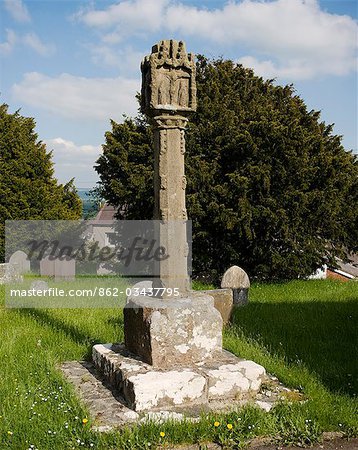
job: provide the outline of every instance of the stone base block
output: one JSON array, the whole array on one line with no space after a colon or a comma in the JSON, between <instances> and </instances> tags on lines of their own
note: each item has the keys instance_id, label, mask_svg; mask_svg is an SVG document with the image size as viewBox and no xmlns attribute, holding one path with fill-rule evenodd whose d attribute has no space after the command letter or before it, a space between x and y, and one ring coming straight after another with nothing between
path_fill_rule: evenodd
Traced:
<instances>
[{"instance_id":1,"label":"stone base block","mask_svg":"<svg viewBox=\"0 0 358 450\"><path fill-rule=\"evenodd\" d=\"M124 323L125 345L130 352L138 356L145 362L161 369L175 366L179 364L185 367L215 357L216 353L220 353L222 346L222 319L220 314L214 306L214 299L208 295L196 295L191 298L177 298L168 300L145 296L133 296L128 298L124 313Z\"/></svg>"},{"instance_id":2,"label":"stone base block","mask_svg":"<svg viewBox=\"0 0 358 450\"><path fill-rule=\"evenodd\" d=\"M217 289L213 290L198 291L201 293L212 296L214 300L214 305L216 309L220 312L224 325L228 324L231 318L233 307L233 289Z\"/></svg>"},{"instance_id":3,"label":"stone base block","mask_svg":"<svg viewBox=\"0 0 358 450\"><path fill-rule=\"evenodd\" d=\"M185 407L206 406L212 401L243 398L257 393L266 374L264 368L254 362L240 359L225 350L217 354L215 358L205 362L201 362L184 367L178 366L165 370L156 368L131 355L122 344L100 344L93 347L93 360L96 367L112 385L123 397L130 408L135 411L145 411Z\"/></svg>"}]
</instances>

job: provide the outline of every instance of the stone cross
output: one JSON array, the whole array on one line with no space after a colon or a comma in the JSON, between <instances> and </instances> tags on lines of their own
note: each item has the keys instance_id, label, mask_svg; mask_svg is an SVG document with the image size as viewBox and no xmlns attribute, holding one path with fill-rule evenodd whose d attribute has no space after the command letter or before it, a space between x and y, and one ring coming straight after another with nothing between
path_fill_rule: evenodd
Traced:
<instances>
[{"instance_id":1,"label":"stone cross","mask_svg":"<svg viewBox=\"0 0 358 450\"><path fill-rule=\"evenodd\" d=\"M160 268L160 280L164 287L180 287L182 296L172 299L154 297L150 294L128 295L124 311L124 336L125 346L108 344L93 346L93 359L95 365L126 401L129 406L136 411L159 410L188 407L188 414L192 407L207 410L212 409L212 400L234 406L234 400L259 389L265 372L264 368L250 361L244 361L229 353L222 351L222 318L214 303L214 298L206 292L189 292L185 253L187 249L186 232L178 233L176 229L169 226L160 231L160 244L164 242L170 257ZM184 43L171 40L165 40L154 46L151 55L146 57L142 64L143 83L142 92L142 110L151 117L155 140L155 217L159 223L186 222L184 156L185 150L184 133L188 113L195 110L195 69L192 55L186 53ZM175 275L180 275L175 266L181 266L183 279L175 279Z\"/></svg>"},{"instance_id":2,"label":"stone cross","mask_svg":"<svg viewBox=\"0 0 358 450\"><path fill-rule=\"evenodd\" d=\"M195 64L193 55L186 53L184 41L163 40L152 47L152 53L144 58L141 66L142 74L142 84L141 105L142 111L150 117L154 133L154 149L155 153L154 164L154 219L161 220L164 226L160 228L160 244L166 248L169 258L160 263L159 273L160 285L165 288L178 288L181 295L185 296L190 291L190 284L187 265L188 249L186 227L187 215L185 197L186 181L184 165L185 143L185 129L188 121L187 115L196 110ZM163 297L171 297L166 290Z\"/></svg>"}]
</instances>

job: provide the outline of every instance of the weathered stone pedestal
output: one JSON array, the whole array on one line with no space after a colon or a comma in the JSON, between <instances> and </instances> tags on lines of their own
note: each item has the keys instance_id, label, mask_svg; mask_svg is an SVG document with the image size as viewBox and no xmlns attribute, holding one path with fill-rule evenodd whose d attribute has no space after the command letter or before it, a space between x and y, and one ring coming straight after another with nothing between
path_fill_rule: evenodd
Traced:
<instances>
[{"instance_id":1,"label":"weathered stone pedestal","mask_svg":"<svg viewBox=\"0 0 358 450\"><path fill-rule=\"evenodd\" d=\"M184 411L194 407L206 410L212 401L221 400L227 403L234 399L245 399L249 396L257 393L265 376L265 369L254 362L240 359L226 351L216 354L215 358L185 366L179 365L166 370L155 368L134 357L125 349L124 345L100 344L93 347L93 360L95 365L111 384L125 400L128 407L138 412L147 411L175 410Z\"/></svg>"},{"instance_id":2,"label":"weathered stone pedestal","mask_svg":"<svg viewBox=\"0 0 358 450\"><path fill-rule=\"evenodd\" d=\"M213 298L207 295L202 295L195 298L181 298L166 300L145 296L132 296L127 299L127 304L124 310L124 322L125 346L128 351L139 357L145 362L156 368L165 369L180 365L184 367L215 357L222 350L222 320L219 312L215 309Z\"/></svg>"},{"instance_id":3,"label":"weathered stone pedestal","mask_svg":"<svg viewBox=\"0 0 358 450\"><path fill-rule=\"evenodd\" d=\"M130 297L124 311L125 325L125 345L111 344L93 346L93 361L100 371L125 400L130 408L137 412L152 410L169 410L174 408L207 407L211 401L222 399L226 401L240 397L245 397L258 391L265 374L265 368L251 361L242 360L222 349L222 321L220 313L215 309L213 297L193 293L193 298L179 298L171 301L144 296Z\"/></svg>"}]
</instances>

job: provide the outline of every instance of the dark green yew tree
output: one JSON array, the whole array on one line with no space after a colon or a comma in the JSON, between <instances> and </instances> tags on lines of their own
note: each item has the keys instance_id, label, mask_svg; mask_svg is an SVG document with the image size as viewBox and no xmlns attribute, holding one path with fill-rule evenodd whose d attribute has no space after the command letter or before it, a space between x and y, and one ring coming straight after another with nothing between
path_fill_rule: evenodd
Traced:
<instances>
[{"instance_id":1,"label":"dark green yew tree","mask_svg":"<svg viewBox=\"0 0 358 450\"><path fill-rule=\"evenodd\" d=\"M81 218L82 203L77 194L72 180L64 185L58 183L54 176L54 172L51 152L47 152L45 144L39 140L35 130L35 121L31 118L23 117L17 112L10 114L7 105L1 103L0 108L0 260L4 260L4 230L5 220L75 220Z\"/></svg>"},{"instance_id":2,"label":"dark green yew tree","mask_svg":"<svg viewBox=\"0 0 358 450\"><path fill-rule=\"evenodd\" d=\"M197 82L198 110L192 117L186 136L187 205L189 217L193 222L193 254L194 274L217 280L230 265L237 264L244 268L251 277L274 280L290 279L309 275L327 259L358 249L358 158L341 146L341 137L332 134L332 127L319 120L320 112L308 111L303 100L295 94L293 86L275 86L271 80L266 81L254 75L252 70L225 60L210 61L200 56L197 63ZM127 118L122 125L112 121L112 130L106 133L103 154L98 160L95 168L101 177L97 192L111 204L120 206L118 217L128 219L151 219L153 206L153 155L152 136L145 117L139 116L133 119Z\"/></svg>"}]
</instances>

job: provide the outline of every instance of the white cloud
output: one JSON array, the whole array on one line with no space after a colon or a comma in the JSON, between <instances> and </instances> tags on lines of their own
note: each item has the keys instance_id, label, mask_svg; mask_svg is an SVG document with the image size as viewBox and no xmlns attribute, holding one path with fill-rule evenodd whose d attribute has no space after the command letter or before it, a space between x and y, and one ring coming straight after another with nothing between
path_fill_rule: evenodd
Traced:
<instances>
[{"instance_id":1,"label":"white cloud","mask_svg":"<svg viewBox=\"0 0 358 450\"><path fill-rule=\"evenodd\" d=\"M70 158L70 163L75 158L79 156L84 157L90 158L97 157L101 152L101 146L87 145L77 145L72 141L59 137L55 138L46 140L46 143L49 149L54 149L57 155L61 154L61 157L66 157Z\"/></svg>"},{"instance_id":2,"label":"white cloud","mask_svg":"<svg viewBox=\"0 0 358 450\"><path fill-rule=\"evenodd\" d=\"M156 31L160 28L173 34L177 33L210 41L220 48L235 49L246 48L245 53L242 57L238 54L239 61L249 62L264 76L281 76L293 79L310 78L321 75L344 75L356 69L358 25L354 19L348 16L333 14L320 9L318 0L274 0L270 1L254 0L232 1L217 9L211 10L184 4L173 0L127 0L119 2L101 10L92 9L78 13L77 19L89 26L101 30L103 41L109 44L118 42L124 37Z\"/></svg>"},{"instance_id":3,"label":"white cloud","mask_svg":"<svg viewBox=\"0 0 358 450\"><path fill-rule=\"evenodd\" d=\"M96 64L101 65L112 67L119 67L121 64L121 56L119 52L105 45L95 45L90 48L91 56L92 61Z\"/></svg>"},{"instance_id":4,"label":"white cloud","mask_svg":"<svg viewBox=\"0 0 358 450\"><path fill-rule=\"evenodd\" d=\"M139 52L130 47L119 46L114 48L108 45L101 44L99 45L94 45L88 46L91 54L91 58L94 63L100 66L116 67L121 69L121 75L132 74L138 75L140 70L140 64L146 52Z\"/></svg>"},{"instance_id":5,"label":"white cloud","mask_svg":"<svg viewBox=\"0 0 358 450\"><path fill-rule=\"evenodd\" d=\"M135 114L138 107L135 96L140 87L139 80L120 78L91 78L79 77L64 73L56 77L50 77L37 72L25 73L22 82L13 85L12 91L15 98L23 103L45 110L51 113L74 119L88 119L107 120L111 118L117 120L121 119L122 114Z\"/></svg>"},{"instance_id":6,"label":"white cloud","mask_svg":"<svg viewBox=\"0 0 358 450\"><path fill-rule=\"evenodd\" d=\"M21 0L4 0L4 4L5 8L13 18L15 20L18 22L26 23L31 21L31 18L26 6Z\"/></svg>"},{"instance_id":7,"label":"white cloud","mask_svg":"<svg viewBox=\"0 0 358 450\"><path fill-rule=\"evenodd\" d=\"M5 55L10 53L13 49L16 42L16 35L14 31L10 29L6 29L6 41L2 43L0 43L0 54Z\"/></svg>"},{"instance_id":8,"label":"white cloud","mask_svg":"<svg viewBox=\"0 0 358 450\"><path fill-rule=\"evenodd\" d=\"M89 26L108 28L114 25L119 25L129 30L137 30L143 27L146 29L157 30L161 27L161 14L164 8L169 4L169 0L125 0L109 6L107 9L101 10L94 10L80 11L75 17Z\"/></svg>"},{"instance_id":9,"label":"white cloud","mask_svg":"<svg viewBox=\"0 0 358 450\"><path fill-rule=\"evenodd\" d=\"M305 59L292 59L289 61L284 61L260 60L257 58L250 56L245 56L238 59L237 62L242 64L243 66L252 68L256 74L265 78L273 78L296 79L305 80L313 78L319 74L326 74L328 73L336 75L345 75L348 71L346 66L339 64L334 67L327 67L328 62L322 62L321 67L314 66L306 61Z\"/></svg>"},{"instance_id":10,"label":"white cloud","mask_svg":"<svg viewBox=\"0 0 358 450\"><path fill-rule=\"evenodd\" d=\"M160 30L163 26L163 12L171 0L125 0L109 6L106 10L81 10L73 17L90 27L97 27L103 30L108 30L114 28L109 32L106 31L102 38L104 43L111 44L116 44L126 39L132 35L139 35L146 36L148 32L154 32Z\"/></svg>"},{"instance_id":11,"label":"white cloud","mask_svg":"<svg viewBox=\"0 0 358 450\"><path fill-rule=\"evenodd\" d=\"M12 29L6 29L6 41L0 44L0 54L7 55L11 53L15 47L15 45L21 44L32 49L37 53L43 56L48 56L52 55L55 51L55 46L51 44L47 44L43 43L39 37L34 33L29 33L22 35L16 34Z\"/></svg>"},{"instance_id":12,"label":"white cloud","mask_svg":"<svg viewBox=\"0 0 358 450\"><path fill-rule=\"evenodd\" d=\"M242 58L238 61L248 63L264 76L280 76L293 79L308 78L323 74L342 75L356 69L357 40L358 26L352 18L328 13L320 9L317 0L279 0L268 2L246 0L240 3L229 3L222 10L206 11L180 5L169 9L167 16L167 23L173 29L184 33L208 38L223 44L242 44L258 56ZM179 21L178 18L185 16L186 21Z\"/></svg>"},{"instance_id":13,"label":"white cloud","mask_svg":"<svg viewBox=\"0 0 358 450\"><path fill-rule=\"evenodd\" d=\"M87 145L79 145L70 140L67 140L60 137L45 140L48 150L53 150L53 161L55 165L55 175L61 183L67 183L71 178L75 178L75 184L78 186L93 186L98 178L93 168L95 162L102 151L101 146Z\"/></svg>"},{"instance_id":14,"label":"white cloud","mask_svg":"<svg viewBox=\"0 0 358 450\"><path fill-rule=\"evenodd\" d=\"M34 33L28 33L22 38L22 42L27 46L31 48L39 54L43 56L48 56L53 54L55 50L55 47L51 44L47 44L43 43L39 37Z\"/></svg>"}]
</instances>

